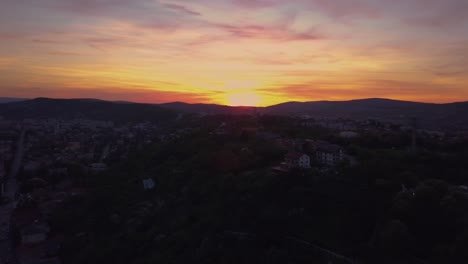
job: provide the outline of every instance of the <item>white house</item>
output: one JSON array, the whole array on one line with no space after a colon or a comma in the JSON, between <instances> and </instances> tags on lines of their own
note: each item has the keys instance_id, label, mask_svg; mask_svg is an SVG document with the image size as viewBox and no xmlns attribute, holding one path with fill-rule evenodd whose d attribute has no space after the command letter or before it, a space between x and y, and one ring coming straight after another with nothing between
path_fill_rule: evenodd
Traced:
<instances>
[{"instance_id":1,"label":"white house","mask_svg":"<svg viewBox=\"0 0 468 264\"><path fill-rule=\"evenodd\" d=\"M287 167L290 168L301 168L306 169L311 168L310 161L310 157L306 154L298 152L291 151L286 155L285 162Z\"/></svg>"},{"instance_id":2,"label":"white house","mask_svg":"<svg viewBox=\"0 0 468 264\"><path fill-rule=\"evenodd\" d=\"M330 166L334 166L340 162L341 161L345 159L344 152L342 148L340 146L328 143L329 142L317 142L315 152L317 161L321 163L322 164Z\"/></svg>"}]
</instances>

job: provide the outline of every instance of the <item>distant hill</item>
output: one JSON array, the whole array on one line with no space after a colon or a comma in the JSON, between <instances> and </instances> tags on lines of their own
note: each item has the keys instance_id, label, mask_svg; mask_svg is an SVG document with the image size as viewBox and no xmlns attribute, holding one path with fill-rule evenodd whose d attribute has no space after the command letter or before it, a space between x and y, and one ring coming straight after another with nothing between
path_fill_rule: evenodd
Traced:
<instances>
[{"instance_id":1,"label":"distant hill","mask_svg":"<svg viewBox=\"0 0 468 264\"><path fill-rule=\"evenodd\" d=\"M4 103L15 102L28 100L29 99L21 98L14 98L4 97L0 97L0 104Z\"/></svg>"},{"instance_id":2,"label":"distant hill","mask_svg":"<svg viewBox=\"0 0 468 264\"><path fill-rule=\"evenodd\" d=\"M361 119L372 119L403 124L409 124L412 118L416 118L418 124L421 128L453 130L460 129L468 129L468 102L441 104L412 102L377 98L371 98L369 99L364 99L345 101L322 101L300 102L288 102L276 105L265 107L234 107L211 104L190 104L179 102L163 104L159 106L180 112L218 114L247 114L258 113L278 115L306 115L315 118L338 118Z\"/></svg>"},{"instance_id":3,"label":"distant hill","mask_svg":"<svg viewBox=\"0 0 468 264\"><path fill-rule=\"evenodd\" d=\"M159 121L172 119L176 114L175 112L158 106L149 104L119 103L115 103L106 101L91 99L58 99L39 98L30 100L0 104L0 115L6 118L11 119L38 118L58 118L62 119L83 118L98 120L107 120L117 122L122 122Z\"/></svg>"},{"instance_id":4,"label":"distant hill","mask_svg":"<svg viewBox=\"0 0 468 264\"><path fill-rule=\"evenodd\" d=\"M338 117L361 118L388 118L413 116L415 112L419 112L423 113L429 109L438 105L434 104L421 103L383 99L359 99L361 100L341 101L324 101L302 102L289 102L268 107L264 111L265 113L284 114L306 114L315 117Z\"/></svg>"},{"instance_id":5,"label":"distant hill","mask_svg":"<svg viewBox=\"0 0 468 264\"><path fill-rule=\"evenodd\" d=\"M255 112L257 108L255 107L235 107L223 105L211 104L191 104L180 102L171 102L173 103L158 104L162 107L180 112L187 113L193 113L216 114L250 114Z\"/></svg>"},{"instance_id":6,"label":"distant hill","mask_svg":"<svg viewBox=\"0 0 468 264\"><path fill-rule=\"evenodd\" d=\"M442 104L422 103L375 98L346 101L289 102L267 107L234 107L212 104L192 104L177 102L153 105L127 102L112 102L94 99L58 99L39 98L35 99L19 101L0 104L0 116L13 119L36 118L86 118L100 120L123 121L123 122L136 121L169 120L179 113L232 114L251 114L258 113L280 115L307 115L314 118L338 118L361 119L373 119L404 124L408 124L411 118L416 118L419 125L423 128L453 130L468 129L468 102Z\"/></svg>"},{"instance_id":7,"label":"distant hill","mask_svg":"<svg viewBox=\"0 0 468 264\"><path fill-rule=\"evenodd\" d=\"M416 118L421 127L432 128L459 129L468 129L468 102L441 104L423 103L374 98L371 99L365 99L346 101L327 101L305 102L289 102L264 108L262 112L268 114L293 115L308 115L315 118L340 118L363 119L375 119L392 122L401 123L408 123L411 118Z\"/></svg>"}]
</instances>

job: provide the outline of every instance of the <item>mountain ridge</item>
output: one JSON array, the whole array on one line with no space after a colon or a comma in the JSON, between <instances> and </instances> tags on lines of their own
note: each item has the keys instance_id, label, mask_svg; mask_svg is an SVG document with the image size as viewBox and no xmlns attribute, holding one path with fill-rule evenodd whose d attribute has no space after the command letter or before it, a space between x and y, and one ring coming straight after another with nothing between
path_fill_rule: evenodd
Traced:
<instances>
[{"instance_id":1,"label":"mountain ridge","mask_svg":"<svg viewBox=\"0 0 468 264\"><path fill-rule=\"evenodd\" d=\"M407 124L413 119L417 119L422 127L434 129L442 127L446 130L464 129L468 130L468 102L458 102L441 104L404 101L381 98L372 98L343 101L327 101L287 102L265 107L243 107L200 103L192 104L181 102L177 102L158 104L149 104L118 101L114 102L96 99L85 98L79 99L64 99L36 98L34 99L0 104L0 115L19 119L24 118L45 118L49 117L62 118L71 118L82 117L102 119L113 121L148 121L160 119L164 119L177 113L217 114L230 115L241 115L262 114L300 116L314 118L344 118L360 120L365 119L374 119L389 122Z\"/></svg>"},{"instance_id":2,"label":"mountain ridge","mask_svg":"<svg viewBox=\"0 0 468 264\"><path fill-rule=\"evenodd\" d=\"M444 103L423 102L419 101L400 100L396 99L384 98L377 97L361 98L346 100L326 100L304 101L289 101L281 103L265 106L232 106L220 104L212 103L191 103L180 101L176 101L161 103L147 103L130 101L120 100L112 101L103 99L91 98L59 98L43 97L27 98L5 97L0 97L0 102L4 102L7 103L9 99L11 102L46 99L49 100L67 100L90 101L95 101L117 103L143 104L158 105L180 105L203 106L216 106L236 108L267 108L280 105L287 104L295 103L299 104L314 103L334 103L357 102L373 101L386 102L391 102L412 103L416 104L439 105L446 105L464 103L468 103L468 100L464 101L459 101Z\"/></svg>"},{"instance_id":3,"label":"mountain ridge","mask_svg":"<svg viewBox=\"0 0 468 264\"><path fill-rule=\"evenodd\" d=\"M163 120L168 120L175 117L176 113L174 111L151 104L125 103L113 102L96 99L54 99L42 97L23 101L0 104L0 115L8 119L45 118L54 118L65 119L82 118L120 122L158 121Z\"/></svg>"},{"instance_id":4,"label":"mountain ridge","mask_svg":"<svg viewBox=\"0 0 468 264\"><path fill-rule=\"evenodd\" d=\"M20 101L31 100L27 98L23 98L7 97L0 97L0 104L5 103L14 102L18 102Z\"/></svg>"}]
</instances>

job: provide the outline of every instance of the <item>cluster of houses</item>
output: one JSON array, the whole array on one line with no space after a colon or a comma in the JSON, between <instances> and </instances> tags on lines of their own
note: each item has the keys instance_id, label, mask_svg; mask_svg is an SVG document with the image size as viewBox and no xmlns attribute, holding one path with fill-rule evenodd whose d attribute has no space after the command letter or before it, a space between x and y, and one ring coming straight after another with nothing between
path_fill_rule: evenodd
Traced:
<instances>
[{"instance_id":1,"label":"cluster of houses","mask_svg":"<svg viewBox=\"0 0 468 264\"><path fill-rule=\"evenodd\" d=\"M264 141L286 151L286 154L281 164L272 168L275 172L286 172L292 169L309 169L313 167L319 167L331 169L346 161L353 161L352 157L346 155L344 149L340 146L326 141L285 137L275 132L266 130L259 126L245 127L238 127L225 121L215 128L211 134L221 136L232 134L236 130L242 135L248 135L249 137ZM349 131L350 132L340 133L340 137L347 138L358 137L357 133ZM346 122L340 127L348 129L354 128L351 123ZM302 125L308 126L308 122L313 122L305 120ZM316 126L317 124L314 120Z\"/></svg>"},{"instance_id":2,"label":"cluster of houses","mask_svg":"<svg viewBox=\"0 0 468 264\"><path fill-rule=\"evenodd\" d=\"M125 159L132 148L139 148L158 139L158 125L150 123L127 124L119 126L115 125L111 122L79 119L73 120L63 120L47 119L45 120L25 120L24 125L28 131L26 150L25 164L24 169L28 172L32 172L49 167L55 163L79 163L91 173L98 173L106 170L110 162L117 162Z\"/></svg>"},{"instance_id":3,"label":"cluster of houses","mask_svg":"<svg viewBox=\"0 0 468 264\"><path fill-rule=\"evenodd\" d=\"M332 168L349 158L344 152L343 148L338 145L324 141L316 140L300 140L301 144L295 145L296 147L289 150L285 156L284 161L280 165L273 168L276 171L284 172L293 169L309 169L315 166L319 166Z\"/></svg>"},{"instance_id":4,"label":"cluster of houses","mask_svg":"<svg viewBox=\"0 0 468 264\"><path fill-rule=\"evenodd\" d=\"M14 153L15 149L15 143L17 139L18 133L12 126L8 125L4 122L0 122L0 198L4 191L6 178L7 176L7 171L6 166L13 158Z\"/></svg>"},{"instance_id":5,"label":"cluster of houses","mask_svg":"<svg viewBox=\"0 0 468 264\"><path fill-rule=\"evenodd\" d=\"M354 120L340 119L314 119L307 116L302 116L299 122L300 126L305 127L322 127L335 130L344 131L354 131L365 126L367 126L367 123L363 122L359 122Z\"/></svg>"},{"instance_id":6,"label":"cluster of houses","mask_svg":"<svg viewBox=\"0 0 468 264\"><path fill-rule=\"evenodd\" d=\"M30 175L42 170L48 169L58 163L63 164L79 164L89 173L93 174L106 171L111 163L116 163L127 158L131 150L140 148L155 141L164 141L170 138L176 138L181 134L187 133L187 131L178 131L171 134L165 134L161 132L157 124L148 122L133 124L129 124L117 126L111 122L79 119L73 120L37 119L39 120L25 120L23 125L25 126L28 132L23 171Z\"/></svg>"},{"instance_id":7,"label":"cluster of houses","mask_svg":"<svg viewBox=\"0 0 468 264\"><path fill-rule=\"evenodd\" d=\"M92 176L107 170L110 165L126 159L130 151L137 149L156 140L160 140L161 133L157 124L149 123L128 124L117 126L111 122L76 119L78 120L30 119L21 121L9 122L3 130L1 121L0 126L0 190L3 190L8 167L13 162L21 127L27 131L22 149L24 154L21 163L18 176L19 183L14 202L14 208L11 214L12 227L18 235L19 240L15 252L19 263L23 264L34 263L51 264L60 263L59 252L62 240L62 235L48 225L51 213L62 205L65 200L72 196L86 195L86 191L77 179L76 173ZM144 186L147 190L154 188L154 182L146 181Z\"/></svg>"}]
</instances>

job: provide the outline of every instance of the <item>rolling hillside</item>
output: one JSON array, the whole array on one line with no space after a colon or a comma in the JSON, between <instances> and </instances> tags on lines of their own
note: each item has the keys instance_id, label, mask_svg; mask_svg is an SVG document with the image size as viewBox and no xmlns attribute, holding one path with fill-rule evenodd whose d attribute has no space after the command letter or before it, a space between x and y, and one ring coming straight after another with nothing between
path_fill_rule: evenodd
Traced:
<instances>
[{"instance_id":1,"label":"rolling hillside","mask_svg":"<svg viewBox=\"0 0 468 264\"><path fill-rule=\"evenodd\" d=\"M58 118L62 119L83 118L98 120L107 120L117 122L161 121L173 118L176 114L175 112L155 105L146 104L122 103L116 103L92 99L58 99L39 98L30 100L18 102L5 103L0 105L0 115L6 118L11 119L38 118Z\"/></svg>"},{"instance_id":2,"label":"rolling hillside","mask_svg":"<svg viewBox=\"0 0 468 264\"><path fill-rule=\"evenodd\" d=\"M58 99L38 98L34 99L0 104L0 115L10 119L39 118L87 118L91 119L129 122L168 120L172 118L178 113L198 113L232 115L258 113L276 115L307 115L314 118L338 118L361 119L372 119L407 124L411 118L416 118L420 126L424 128L449 130L468 129L468 102L441 104L422 103L384 99L365 99L345 101L288 102L267 107L234 107L212 104L191 104L179 102L160 104L156 105L125 102L111 102L93 99Z\"/></svg>"},{"instance_id":3,"label":"rolling hillside","mask_svg":"<svg viewBox=\"0 0 468 264\"><path fill-rule=\"evenodd\" d=\"M363 119L376 119L399 123L408 123L411 118L416 118L421 127L436 129L436 128L451 129L468 129L468 102L441 104L423 103L375 98L373 99L366 99L346 101L328 101L306 102L289 102L268 107L261 111L267 114L292 115L308 115L315 118L340 118Z\"/></svg>"},{"instance_id":4,"label":"rolling hillside","mask_svg":"<svg viewBox=\"0 0 468 264\"><path fill-rule=\"evenodd\" d=\"M227 114L225 115L234 114L250 114L255 112L257 108L255 107L233 107L224 105L210 104L190 104L182 102L173 102L171 103L160 104L159 106L169 109L184 113L192 113L215 114Z\"/></svg>"},{"instance_id":5,"label":"rolling hillside","mask_svg":"<svg viewBox=\"0 0 468 264\"><path fill-rule=\"evenodd\" d=\"M5 103L16 102L28 100L29 99L21 98L16 98L4 97L0 97L0 104Z\"/></svg>"}]
</instances>

